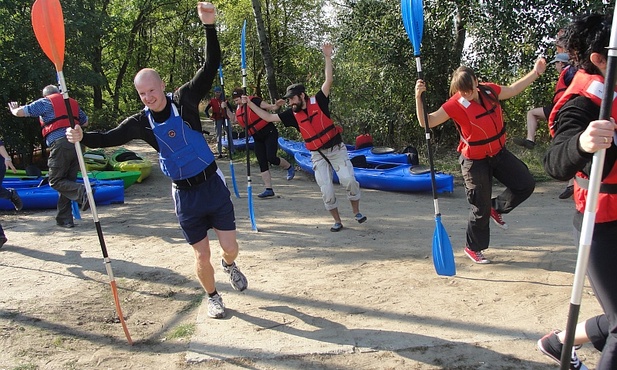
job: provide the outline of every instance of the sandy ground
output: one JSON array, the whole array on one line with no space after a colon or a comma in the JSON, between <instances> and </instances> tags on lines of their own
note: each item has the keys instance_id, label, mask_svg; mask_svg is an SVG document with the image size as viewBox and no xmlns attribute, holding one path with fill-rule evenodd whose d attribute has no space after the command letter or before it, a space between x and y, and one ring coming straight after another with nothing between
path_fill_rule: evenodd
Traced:
<instances>
[{"instance_id":1,"label":"sandy ground","mask_svg":"<svg viewBox=\"0 0 617 370\"><path fill-rule=\"evenodd\" d=\"M439 277L432 266L431 251L434 217L432 194L406 194L364 190L361 208L369 220L361 225L357 224L339 186L338 191L345 229L337 234L329 231L332 221L323 207L315 180L300 171L290 183L284 180L285 171L273 169L275 198L254 201L258 232L251 231L247 208L245 163L236 161L235 170L241 199L234 198L241 253L237 262L249 280L249 289L241 293L232 290L219 266L219 243L212 241L218 286L228 309L227 319L214 320L206 318L203 292L194 276L192 251L183 238L174 215L169 182L156 167L149 179L126 190L124 204L97 208L117 285L123 313L135 345L129 346L118 321L95 227L89 212L70 230L56 227L52 211L3 212L0 216L9 241L0 251L0 369L482 369L551 369L557 366L535 349L536 340L550 330L565 326L576 254L571 235L572 202L557 199L564 184L556 182L541 183L530 199L505 218L510 227L507 231L492 226L491 248L485 254L494 262L489 265L475 265L462 252L468 207L461 184L457 183L454 193L440 196L441 218L454 247L457 273L454 277ZM601 312L588 284L584 290L581 319ZM578 352L591 369L598 360L598 353L588 344ZM127 146L156 160L155 154L143 143L133 143ZM256 165L252 167L254 194L263 190ZM229 161L223 158L218 164L229 178Z\"/></svg>"}]
</instances>

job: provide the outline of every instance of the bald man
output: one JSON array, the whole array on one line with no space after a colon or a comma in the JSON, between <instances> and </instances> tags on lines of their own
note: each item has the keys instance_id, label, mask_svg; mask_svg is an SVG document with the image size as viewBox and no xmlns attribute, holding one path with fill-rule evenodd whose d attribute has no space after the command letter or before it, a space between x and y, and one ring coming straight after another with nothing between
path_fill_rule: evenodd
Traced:
<instances>
[{"instance_id":1,"label":"bald man","mask_svg":"<svg viewBox=\"0 0 617 370\"><path fill-rule=\"evenodd\" d=\"M165 94L165 83L154 69L146 68L139 71L134 78L134 85L145 108L121 122L119 126L105 133L83 132L79 126L67 130L67 137L72 142L80 141L89 147L105 147L122 145L134 139L144 140L158 152L161 171L172 180L172 194L178 219L186 240L194 249L196 275L208 296L208 315L213 318L225 318L225 308L221 297L216 290L213 266L210 261L211 257L208 230L214 229L222 249L222 267L229 276L230 283L234 289L241 291L248 287L247 280L234 262L238 254L233 203L221 172L217 166L212 152L202 134L198 105L210 90L220 62L220 48L215 27L215 7L210 3L199 2L197 8L199 17L205 27L206 41L206 56L204 64L192 79L172 94Z\"/></svg>"}]
</instances>

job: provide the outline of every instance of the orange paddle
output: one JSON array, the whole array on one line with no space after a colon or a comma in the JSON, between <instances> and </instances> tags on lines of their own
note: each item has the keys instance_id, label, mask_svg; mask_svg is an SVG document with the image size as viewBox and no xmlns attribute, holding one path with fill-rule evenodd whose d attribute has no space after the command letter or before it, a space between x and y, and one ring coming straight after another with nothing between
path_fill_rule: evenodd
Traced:
<instances>
[{"instance_id":1,"label":"orange paddle","mask_svg":"<svg viewBox=\"0 0 617 370\"><path fill-rule=\"evenodd\" d=\"M36 0L32 7L31 19L35 35L41 47L46 55L54 64L57 72L58 80L67 110L71 128L75 125L72 111L62 70L64 61L65 38L64 23L62 10L59 0ZM126 337L131 346L133 343L122 313L115 280L113 274L98 216L91 186L88 177L84 176L83 178L91 211L97 232L104 259L105 267L110 280L110 283L117 313ZM86 174L87 172L80 144L75 142L75 147L81 172Z\"/></svg>"}]
</instances>

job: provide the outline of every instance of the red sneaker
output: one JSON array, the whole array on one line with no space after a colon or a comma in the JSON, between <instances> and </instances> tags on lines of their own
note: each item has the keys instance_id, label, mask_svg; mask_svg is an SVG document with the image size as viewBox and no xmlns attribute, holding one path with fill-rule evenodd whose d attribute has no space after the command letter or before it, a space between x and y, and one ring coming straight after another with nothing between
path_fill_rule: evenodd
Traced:
<instances>
[{"instance_id":1,"label":"red sneaker","mask_svg":"<svg viewBox=\"0 0 617 370\"><path fill-rule=\"evenodd\" d=\"M480 264L487 264L491 262L491 261L486 258L483 254L482 251L474 251L470 249L467 247L465 247L464 251L467 256L473 261Z\"/></svg>"},{"instance_id":2,"label":"red sneaker","mask_svg":"<svg viewBox=\"0 0 617 370\"><path fill-rule=\"evenodd\" d=\"M494 208L491 208L491 212L490 215L494 222L501 228L505 230L509 229L508 228L508 226L502 218L501 214L497 212Z\"/></svg>"}]
</instances>

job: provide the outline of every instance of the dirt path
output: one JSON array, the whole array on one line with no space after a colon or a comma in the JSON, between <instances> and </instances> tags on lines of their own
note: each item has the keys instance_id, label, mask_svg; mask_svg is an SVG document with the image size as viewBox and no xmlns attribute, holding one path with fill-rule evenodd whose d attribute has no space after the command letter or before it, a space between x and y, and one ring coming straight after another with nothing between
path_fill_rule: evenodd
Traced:
<instances>
[{"instance_id":1,"label":"dirt path","mask_svg":"<svg viewBox=\"0 0 617 370\"><path fill-rule=\"evenodd\" d=\"M249 279L249 289L241 294L232 290L218 266L218 243L213 241L218 287L230 312L224 321L205 318L202 290L193 275L193 252L183 239L173 212L169 182L157 168L146 182L127 188L124 205L99 206L99 214L127 322L136 345L128 347L116 315L96 233L89 214L72 229L56 228L51 210L1 214L9 241L0 252L0 369L180 369L184 368L263 369L547 369L557 368L535 349L535 341L550 329L564 327L576 254L571 235L571 202L556 199L564 184L555 182L541 183L532 197L505 219L511 228L505 232L493 226L491 247L486 254L495 263L483 266L474 264L462 254L468 206L459 183L453 194L440 196L442 219L455 249L457 276L448 278L435 275L430 252L434 220L431 194L404 194L365 190L361 206L369 221L359 226L353 219L348 201L340 199L345 230L331 234L331 221L324 209L314 180L300 172L292 182L284 181L284 171L273 170L276 199L254 200L259 233L251 232L246 203L246 177L244 164L238 163L235 168L242 199L234 198L241 254L237 262ZM581 318L601 312L590 288L586 285ZM592 368L599 356L589 344L580 351L586 364ZM153 152L142 143L127 146L157 160ZM261 190L261 179L253 175L254 193ZM221 160L218 165L229 176L228 160Z\"/></svg>"}]
</instances>

